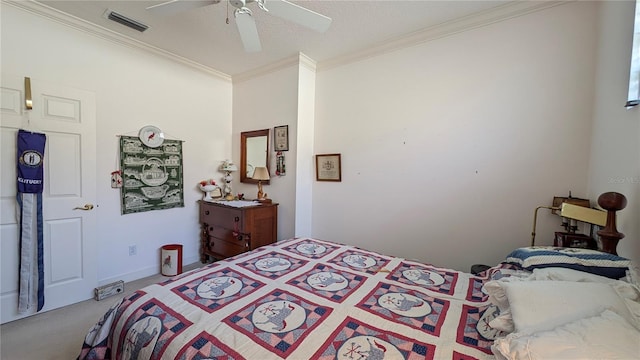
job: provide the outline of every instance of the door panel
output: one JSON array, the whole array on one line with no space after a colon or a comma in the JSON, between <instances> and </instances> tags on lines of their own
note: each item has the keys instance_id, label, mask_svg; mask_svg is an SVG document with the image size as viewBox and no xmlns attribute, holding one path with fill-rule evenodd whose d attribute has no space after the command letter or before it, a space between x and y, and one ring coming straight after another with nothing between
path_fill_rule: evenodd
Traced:
<instances>
[{"instance_id":1,"label":"door panel","mask_svg":"<svg viewBox=\"0 0 640 360\"><path fill-rule=\"evenodd\" d=\"M49 170L46 184L49 197L54 198L66 197L71 196L76 198L82 196L81 181L82 174L80 161L81 157L80 148L81 150L80 138L79 134L47 133L47 145L50 153L55 153L59 156L49 158L49 161L45 163L45 167ZM55 168L58 171L50 171Z\"/></svg>"},{"instance_id":2,"label":"door panel","mask_svg":"<svg viewBox=\"0 0 640 360\"><path fill-rule=\"evenodd\" d=\"M16 218L16 140L18 129L23 121L23 100L22 91L19 86L19 82L13 81L5 84L7 78L3 76L0 91L1 98L0 135L0 166L2 170L0 174L0 254L1 261L0 266L0 298L2 312L1 323L11 320L11 316L5 321L5 303L10 301L13 306L11 313L15 313L17 308L17 299L14 299L18 291L19 257L20 252L18 238L19 229Z\"/></svg>"},{"instance_id":3,"label":"door panel","mask_svg":"<svg viewBox=\"0 0 640 360\"><path fill-rule=\"evenodd\" d=\"M10 294L18 291L18 282L15 280L18 278L19 270L19 265L18 261L20 252L17 241L9 241L9 239L15 239L18 235L18 228L17 224L9 224L5 225L3 221L3 224L0 228L0 245L1 247L0 258L2 269L0 273L0 285L2 300L4 301L5 294ZM6 211L2 213L6 216Z\"/></svg>"},{"instance_id":4,"label":"door panel","mask_svg":"<svg viewBox=\"0 0 640 360\"><path fill-rule=\"evenodd\" d=\"M46 226L50 234L49 247L49 252L50 256L47 257L49 264L45 264L46 268L45 274L49 274L49 282L51 286L58 285L63 282L82 278L82 243L77 240L82 239L82 224L81 219L48 220Z\"/></svg>"},{"instance_id":5,"label":"door panel","mask_svg":"<svg viewBox=\"0 0 640 360\"><path fill-rule=\"evenodd\" d=\"M66 121L76 123L80 123L80 102L77 100L69 99L47 95L43 95L44 109L44 118L47 119L61 121Z\"/></svg>"},{"instance_id":6,"label":"door panel","mask_svg":"<svg viewBox=\"0 0 640 360\"><path fill-rule=\"evenodd\" d=\"M5 87L3 86L0 93L1 97L1 107L3 115L7 115L22 116L22 101L23 97L20 89L18 88Z\"/></svg>"},{"instance_id":7,"label":"door panel","mask_svg":"<svg viewBox=\"0 0 640 360\"><path fill-rule=\"evenodd\" d=\"M33 313L17 314L18 275L19 261L18 227L16 217L16 135L19 128L47 134L44 158L44 180L43 203L44 238L45 304L42 312L91 298L97 283L97 245L95 241L96 209L88 211L75 209L88 204L96 205L95 93L32 79L33 110L24 110L23 77L2 76L2 82L1 165L3 169L0 186L0 221L2 256L2 281L0 285L1 323L32 315Z\"/></svg>"},{"instance_id":8,"label":"door panel","mask_svg":"<svg viewBox=\"0 0 640 360\"><path fill-rule=\"evenodd\" d=\"M15 207L16 191L16 145L17 129L0 127L0 146L2 146L0 153L0 163L2 166L2 171L0 171L0 224L10 224L15 223L16 219ZM3 112L1 119L3 126L6 117ZM10 166L5 164L14 164ZM2 249L4 252L4 245Z\"/></svg>"}]
</instances>

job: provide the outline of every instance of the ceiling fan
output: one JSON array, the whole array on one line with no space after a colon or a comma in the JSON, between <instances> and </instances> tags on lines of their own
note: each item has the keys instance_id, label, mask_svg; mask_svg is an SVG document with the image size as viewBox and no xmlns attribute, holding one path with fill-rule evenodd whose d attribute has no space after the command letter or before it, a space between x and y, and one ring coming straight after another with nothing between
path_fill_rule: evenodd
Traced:
<instances>
[{"instance_id":1,"label":"ceiling fan","mask_svg":"<svg viewBox=\"0 0 640 360\"><path fill-rule=\"evenodd\" d=\"M228 0L231 5L236 8L234 12L236 23L244 48L246 52L257 52L261 50L261 44L254 18L253 19L252 10L245 5L256 2L260 9L271 14L319 32L325 32L329 27L332 21L331 18L285 0ZM166 2L151 6L146 9L152 13L166 15L214 4L218 4L221 0L171 0Z\"/></svg>"}]
</instances>

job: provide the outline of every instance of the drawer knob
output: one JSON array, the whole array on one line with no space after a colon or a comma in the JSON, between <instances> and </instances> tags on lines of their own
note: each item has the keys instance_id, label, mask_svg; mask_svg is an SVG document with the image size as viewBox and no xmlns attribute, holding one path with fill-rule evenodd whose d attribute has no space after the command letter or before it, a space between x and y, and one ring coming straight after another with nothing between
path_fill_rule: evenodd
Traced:
<instances>
[{"instance_id":1,"label":"drawer knob","mask_svg":"<svg viewBox=\"0 0 640 360\"><path fill-rule=\"evenodd\" d=\"M205 212L205 215L209 215L210 213L207 209Z\"/></svg>"},{"instance_id":2,"label":"drawer knob","mask_svg":"<svg viewBox=\"0 0 640 360\"><path fill-rule=\"evenodd\" d=\"M239 222L240 218L239 220L239 217L236 216L234 219L235 222Z\"/></svg>"}]
</instances>

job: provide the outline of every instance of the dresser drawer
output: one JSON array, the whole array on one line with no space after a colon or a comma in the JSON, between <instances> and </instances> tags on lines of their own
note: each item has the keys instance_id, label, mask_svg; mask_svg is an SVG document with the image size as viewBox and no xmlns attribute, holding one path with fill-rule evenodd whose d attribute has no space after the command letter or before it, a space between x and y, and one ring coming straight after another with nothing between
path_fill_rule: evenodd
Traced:
<instances>
[{"instance_id":1,"label":"dresser drawer","mask_svg":"<svg viewBox=\"0 0 640 360\"><path fill-rule=\"evenodd\" d=\"M227 241L232 243L236 243L241 244L244 246L248 243L249 237L247 234L240 233L226 228L214 225L209 227L209 235L212 237Z\"/></svg>"},{"instance_id":2,"label":"dresser drawer","mask_svg":"<svg viewBox=\"0 0 640 360\"><path fill-rule=\"evenodd\" d=\"M232 242L217 238L213 237L209 237L208 251L213 253L221 255L223 257L229 257L237 255L247 251L246 242L242 241L238 241Z\"/></svg>"},{"instance_id":3,"label":"dresser drawer","mask_svg":"<svg viewBox=\"0 0 640 360\"><path fill-rule=\"evenodd\" d=\"M240 209L217 206L206 204L201 207L200 219L201 223L210 224L215 224L218 226L239 231L243 231L244 227L243 214Z\"/></svg>"}]
</instances>

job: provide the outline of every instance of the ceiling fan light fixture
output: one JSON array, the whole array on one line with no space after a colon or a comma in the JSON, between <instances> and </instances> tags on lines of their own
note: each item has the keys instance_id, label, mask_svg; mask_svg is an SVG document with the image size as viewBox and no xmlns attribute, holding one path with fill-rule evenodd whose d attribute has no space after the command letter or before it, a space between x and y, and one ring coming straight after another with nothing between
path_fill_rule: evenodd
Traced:
<instances>
[{"instance_id":1,"label":"ceiling fan light fixture","mask_svg":"<svg viewBox=\"0 0 640 360\"><path fill-rule=\"evenodd\" d=\"M249 8L245 7L243 7L236 9L234 12L234 16L236 19L239 15L240 16L247 14L250 16L252 16L252 12Z\"/></svg>"},{"instance_id":2,"label":"ceiling fan light fixture","mask_svg":"<svg viewBox=\"0 0 640 360\"><path fill-rule=\"evenodd\" d=\"M233 6L239 9L245 8L246 4L246 0L229 0L229 3Z\"/></svg>"}]
</instances>

